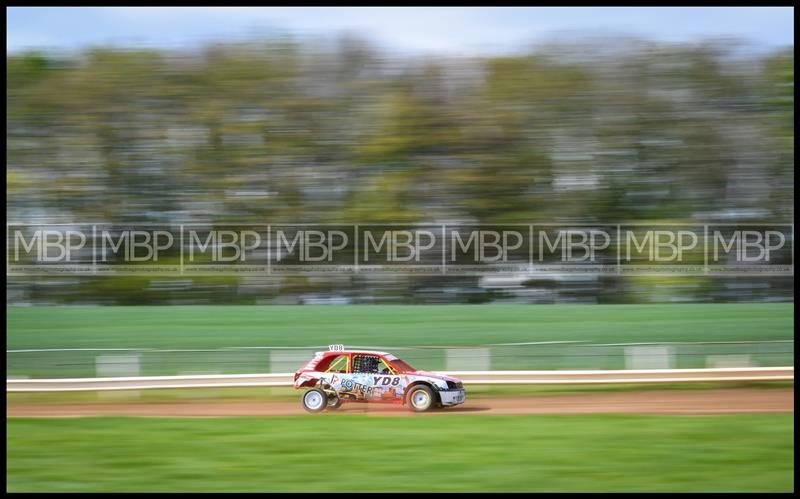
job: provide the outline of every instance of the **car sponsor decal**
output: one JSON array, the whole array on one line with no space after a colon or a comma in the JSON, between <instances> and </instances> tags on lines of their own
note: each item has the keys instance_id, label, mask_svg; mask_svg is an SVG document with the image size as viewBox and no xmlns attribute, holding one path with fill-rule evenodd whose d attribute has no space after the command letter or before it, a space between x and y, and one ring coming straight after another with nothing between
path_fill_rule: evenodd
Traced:
<instances>
[{"instance_id":1,"label":"car sponsor decal","mask_svg":"<svg viewBox=\"0 0 800 499\"><path fill-rule=\"evenodd\" d=\"M368 398L372 395L374 387L370 386L367 384L349 378L347 379L342 379L341 384L340 392L354 394L360 398Z\"/></svg>"}]
</instances>

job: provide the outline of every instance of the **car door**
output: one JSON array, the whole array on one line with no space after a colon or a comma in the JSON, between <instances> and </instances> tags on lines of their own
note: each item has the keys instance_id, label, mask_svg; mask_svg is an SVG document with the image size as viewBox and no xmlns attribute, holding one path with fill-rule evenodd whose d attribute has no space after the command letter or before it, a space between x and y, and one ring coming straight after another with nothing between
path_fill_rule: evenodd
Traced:
<instances>
[{"instance_id":1,"label":"car door","mask_svg":"<svg viewBox=\"0 0 800 499\"><path fill-rule=\"evenodd\" d=\"M378 367L378 373L373 376L373 398L385 401L389 401L402 399L404 393L405 383L405 377L399 374L386 358L380 357Z\"/></svg>"},{"instance_id":2,"label":"car door","mask_svg":"<svg viewBox=\"0 0 800 499\"><path fill-rule=\"evenodd\" d=\"M387 361L378 355L354 354L352 365L354 385L364 399L376 401L393 401L403 398L403 379Z\"/></svg>"},{"instance_id":3,"label":"car door","mask_svg":"<svg viewBox=\"0 0 800 499\"><path fill-rule=\"evenodd\" d=\"M349 374L347 378L342 380L342 391L362 400L371 400L375 398L375 382L374 377L377 373L378 356L367 354L352 354L351 358Z\"/></svg>"}]
</instances>

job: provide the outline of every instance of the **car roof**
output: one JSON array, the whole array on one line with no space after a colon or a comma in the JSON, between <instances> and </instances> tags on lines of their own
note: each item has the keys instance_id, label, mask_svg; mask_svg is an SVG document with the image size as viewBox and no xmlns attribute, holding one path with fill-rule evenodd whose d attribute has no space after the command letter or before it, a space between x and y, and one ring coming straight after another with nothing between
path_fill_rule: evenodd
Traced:
<instances>
[{"instance_id":1,"label":"car roof","mask_svg":"<svg viewBox=\"0 0 800 499\"><path fill-rule=\"evenodd\" d=\"M368 354L384 356L388 356L393 355L387 352L382 351L364 350L358 350L348 349L350 350L336 351L324 351L316 352L316 356L317 355L338 354L337 355L354 353L352 354Z\"/></svg>"}]
</instances>

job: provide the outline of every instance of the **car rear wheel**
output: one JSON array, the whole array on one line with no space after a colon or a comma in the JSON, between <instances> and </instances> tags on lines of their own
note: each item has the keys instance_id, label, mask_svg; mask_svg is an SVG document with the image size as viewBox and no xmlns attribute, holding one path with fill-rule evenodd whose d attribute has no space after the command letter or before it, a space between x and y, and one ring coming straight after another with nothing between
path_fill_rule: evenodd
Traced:
<instances>
[{"instance_id":1,"label":"car rear wheel","mask_svg":"<svg viewBox=\"0 0 800 499\"><path fill-rule=\"evenodd\" d=\"M341 398L337 397L333 396L335 397L330 397L329 396L327 409L330 410L335 410L339 408L341 406L343 402Z\"/></svg>"},{"instance_id":2,"label":"car rear wheel","mask_svg":"<svg viewBox=\"0 0 800 499\"><path fill-rule=\"evenodd\" d=\"M435 406L435 397L433 391L427 385L418 385L413 387L409 393L407 399L407 403L412 410L416 412L424 412Z\"/></svg>"},{"instance_id":3,"label":"car rear wheel","mask_svg":"<svg viewBox=\"0 0 800 499\"><path fill-rule=\"evenodd\" d=\"M318 388L313 388L304 393L302 400L303 406L306 411L313 413L317 413L323 411L328 404L328 398L324 391Z\"/></svg>"}]
</instances>

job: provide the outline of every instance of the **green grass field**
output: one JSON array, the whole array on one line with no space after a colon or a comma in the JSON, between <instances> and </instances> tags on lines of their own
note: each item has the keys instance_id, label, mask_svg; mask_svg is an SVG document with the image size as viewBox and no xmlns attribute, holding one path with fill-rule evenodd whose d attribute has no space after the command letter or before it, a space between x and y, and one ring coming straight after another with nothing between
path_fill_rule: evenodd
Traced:
<instances>
[{"instance_id":1,"label":"green grass field","mask_svg":"<svg viewBox=\"0 0 800 499\"><path fill-rule=\"evenodd\" d=\"M208 348L252 346L317 346L330 344L402 346L462 345L546 341L628 342L687 341L785 340L793 338L793 303L768 304L564 305L553 305L305 306L153 306L117 307L7 307L7 349L82 348Z\"/></svg>"},{"instance_id":2,"label":"green grass field","mask_svg":"<svg viewBox=\"0 0 800 499\"><path fill-rule=\"evenodd\" d=\"M504 343L537 342L588 342L581 345L565 343L524 346L492 346L490 369L620 369L625 367L625 345L593 347L588 343L764 341L793 339L793 303L770 304L562 305L376 306L212 306L112 307L7 307L7 350L121 348L202 350L229 347L311 347L302 356L277 370L296 370L314 351L332 343L387 348L422 369L437 370L448 368L444 349L402 349L411 346L471 346ZM273 370L273 355L267 350L249 349L244 350L143 353L139 361L141 375L162 375L196 373L247 373ZM96 375L96 357L106 353L87 351L33 352L7 354L7 375L38 377L79 377ZM705 367L707 356L747 354L759 365L785 365L793 363L793 344L777 343L757 346L741 345L680 346L676 354L676 367Z\"/></svg>"},{"instance_id":3,"label":"green grass field","mask_svg":"<svg viewBox=\"0 0 800 499\"><path fill-rule=\"evenodd\" d=\"M7 419L7 491L560 491L793 491L793 415L651 416L484 416L464 415L399 417L327 414L320 416L200 419L144 418Z\"/></svg>"}]
</instances>

